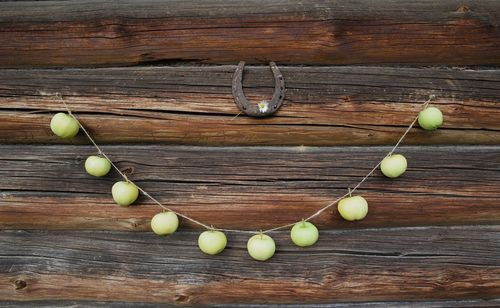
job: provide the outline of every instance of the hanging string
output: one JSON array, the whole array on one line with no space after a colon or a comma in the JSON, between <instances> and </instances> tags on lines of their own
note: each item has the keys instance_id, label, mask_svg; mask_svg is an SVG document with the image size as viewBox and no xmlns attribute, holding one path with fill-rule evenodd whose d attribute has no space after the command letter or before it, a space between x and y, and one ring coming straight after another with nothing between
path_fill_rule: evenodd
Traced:
<instances>
[{"instance_id":1,"label":"hanging string","mask_svg":"<svg viewBox=\"0 0 500 308\"><path fill-rule=\"evenodd\" d=\"M124 180L135 185L140 192L147 197L157 205L166 211L170 211L183 218L195 224L203 227L209 230L213 230L225 232L240 233L249 234L268 233L279 230L285 229L290 227L303 220L296 221L269 229L257 231L236 229L218 228L208 225L198 220L181 213L164 205L142 188L126 176L101 149L78 119L72 112L60 93L56 93L56 97L61 101L70 116L77 121L78 125L96 149L99 155L106 159L117 172L122 176ZM381 164L383 159L393 154L413 127L418 119L418 114L405 131L398 141L386 155L371 169L369 173L362 178L353 188L348 188L348 192L321 208L311 215L302 221L308 221L318 216L325 211L335 205L344 198L349 196L357 190L378 168ZM435 97L434 95L430 95L428 100L423 103L421 109L424 110Z\"/></svg>"},{"instance_id":2,"label":"hanging string","mask_svg":"<svg viewBox=\"0 0 500 308\"><path fill-rule=\"evenodd\" d=\"M118 173L122 176L124 180L133 184L137 187L137 189L155 203L162 208L167 211L171 211L175 213L179 216L192 222L211 230L211 227L199 221L188 216L173 210L159 202L156 198L153 197L147 192L138 185L129 179L113 162L102 150L99 146L93 139L89 133L77 118L78 117L74 116L69 107L59 93L55 94L61 101L64 105L69 115L77 121L79 126L84 133L98 151L98 154L105 158Z\"/></svg>"},{"instance_id":3,"label":"hanging string","mask_svg":"<svg viewBox=\"0 0 500 308\"><path fill-rule=\"evenodd\" d=\"M402 142L411 129L415 124L418 119L418 115L417 115L397 142L393 147L370 171L367 175L363 177L361 181L356 184L352 189L349 186L348 192L343 195L317 211L313 214L305 219L303 221L308 221L318 216L326 210L338 203L341 200L346 197L350 196L378 169L381 164L383 159L387 157L392 155ZM296 222L266 230L263 232L269 232L287 228L294 225ZM421 109L425 109L431 101L436 96L430 95L428 100L423 103Z\"/></svg>"}]
</instances>

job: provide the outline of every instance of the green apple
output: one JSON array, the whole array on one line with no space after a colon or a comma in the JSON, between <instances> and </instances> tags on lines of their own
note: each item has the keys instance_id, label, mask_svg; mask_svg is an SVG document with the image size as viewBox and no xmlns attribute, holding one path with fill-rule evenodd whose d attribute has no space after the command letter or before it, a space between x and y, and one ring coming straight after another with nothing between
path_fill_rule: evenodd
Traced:
<instances>
[{"instance_id":1,"label":"green apple","mask_svg":"<svg viewBox=\"0 0 500 308\"><path fill-rule=\"evenodd\" d=\"M111 168L111 166L110 162L106 159L102 157L96 156L90 156L86 159L85 164L85 168L88 174L98 177L101 177L107 175Z\"/></svg>"},{"instance_id":2,"label":"green apple","mask_svg":"<svg viewBox=\"0 0 500 308\"><path fill-rule=\"evenodd\" d=\"M347 197L341 200L338 204L338 210L340 214L344 219L349 221L360 220L366 216L368 212L368 203L363 197L359 196L350 196L352 197Z\"/></svg>"},{"instance_id":3,"label":"green apple","mask_svg":"<svg viewBox=\"0 0 500 308\"><path fill-rule=\"evenodd\" d=\"M165 212L159 213L152 218L151 223L151 227L154 233L158 235L168 235L174 233L177 229L179 224L179 220L177 215L174 212L169 211Z\"/></svg>"},{"instance_id":4,"label":"green apple","mask_svg":"<svg viewBox=\"0 0 500 308\"><path fill-rule=\"evenodd\" d=\"M265 234L260 233L253 236L248 240L247 245L247 249L250 256L254 259L259 261L263 261L267 260L273 256L275 252L276 248L274 240L269 236Z\"/></svg>"},{"instance_id":5,"label":"green apple","mask_svg":"<svg viewBox=\"0 0 500 308\"><path fill-rule=\"evenodd\" d=\"M318 240L319 236L319 231L315 225L307 221L302 221L295 224L291 230L291 238L294 244L301 247L311 246Z\"/></svg>"},{"instance_id":6,"label":"green apple","mask_svg":"<svg viewBox=\"0 0 500 308\"><path fill-rule=\"evenodd\" d=\"M137 188L133 183L124 181L119 181L114 184L112 188L112 194L114 201L118 204L122 206L128 206L134 202L138 198L139 192Z\"/></svg>"},{"instance_id":7,"label":"green apple","mask_svg":"<svg viewBox=\"0 0 500 308\"><path fill-rule=\"evenodd\" d=\"M224 233L220 231L214 230L208 230L201 233L198 239L198 244L201 251L207 254L211 255L215 255L223 251L227 244L227 239Z\"/></svg>"},{"instance_id":8,"label":"green apple","mask_svg":"<svg viewBox=\"0 0 500 308\"><path fill-rule=\"evenodd\" d=\"M78 121L68 114L60 112L54 115L51 120L50 125L52 132L56 135L64 139L69 139L77 135L79 130L79 125Z\"/></svg>"},{"instance_id":9,"label":"green apple","mask_svg":"<svg viewBox=\"0 0 500 308\"><path fill-rule=\"evenodd\" d=\"M418 118L418 122L420 126L426 130L434 130L441 126L443 123L443 115L441 111L437 108L435 107L428 107L420 112Z\"/></svg>"},{"instance_id":10,"label":"green apple","mask_svg":"<svg viewBox=\"0 0 500 308\"><path fill-rule=\"evenodd\" d=\"M406 171L407 167L407 161L405 157L403 155L399 154L392 154L394 155L387 156L383 159L380 166L381 168L382 173L387 177L392 178L396 178L400 176Z\"/></svg>"}]
</instances>

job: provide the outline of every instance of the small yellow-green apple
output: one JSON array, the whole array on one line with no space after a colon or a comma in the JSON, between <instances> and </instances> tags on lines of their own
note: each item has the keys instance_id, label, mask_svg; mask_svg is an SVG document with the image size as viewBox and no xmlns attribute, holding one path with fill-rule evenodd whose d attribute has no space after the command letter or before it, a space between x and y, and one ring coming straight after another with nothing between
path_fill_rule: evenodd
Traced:
<instances>
[{"instance_id":1,"label":"small yellow-green apple","mask_svg":"<svg viewBox=\"0 0 500 308\"><path fill-rule=\"evenodd\" d=\"M208 230L201 233L198 239L198 245L201 251L207 254L211 255L215 255L223 251L227 244L227 240L226 236L223 232L215 230Z\"/></svg>"},{"instance_id":2,"label":"small yellow-green apple","mask_svg":"<svg viewBox=\"0 0 500 308\"><path fill-rule=\"evenodd\" d=\"M112 188L112 194L114 201L118 204L122 206L128 206L134 202L138 198L139 192L137 188L133 183L125 181L119 181L114 184Z\"/></svg>"},{"instance_id":3,"label":"small yellow-green apple","mask_svg":"<svg viewBox=\"0 0 500 308\"><path fill-rule=\"evenodd\" d=\"M426 130L434 130L441 126L443 123L443 115L441 111L437 108L435 107L428 107L423 110L419 113L418 120L419 125Z\"/></svg>"},{"instance_id":4,"label":"small yellow-green apple","mask_svg":"<svg viewBox=\"0 0 500 308\"><path fill-rule=\"evenodd\" d=\"M368 203L363 197L359 196L352 196L342 199L338 204L338 210L341 216L346 220L350 221L361 220L367 215L368 211Z\"/></svg>"},{"instance_id":5,"label":"small yellow-green apple","mask_svg":"<svg viewBox=\"0 0 500 308\"><path fill-rule=\"evenodd\" d=\"M85 164L85 168L88 174L98 177L101 177L107 175L111 168L111 165L109 161L103 157L97 156L90 156L86 159Z\"/></svg>"},{"instance_id":6,"label":"small yellow-green apple","mask_svg":"<svg viewBox=\"0 0 500 308\"><path fill-rule=\"evenodd\" d=\"M253 236L248 240L247 245L247 249L250 256L254 259L259 261L263 261L267 260L273 256L275 252L276 248L274 240L269 236L265 234L260 233Z\"/></svg>"},{"instance_id":7,"label":"small yellow-green apple","mask_svg":"<svg viewBox=\"0 0 500 308\"><path fill-rule=\"evenodd\" d=\"M177 215L174 212L168 211L166 212L162 212L157 214L152 218L151 223L151 227L154 233L158 235L168 235L174 233L177 229L179 224L179 220Z\"/></svg>"},{"instance_id":8,"label":"small yellow-green apple","mask_svg":"<svg viewBox=\"0 0 500 308\"><path fill-rule=\"evenodd\" d=\"M69 139L77 135L79 130L79 126L78 121L68 114L60 112L54 115L51 120L50 125L52 132L56 135L64 139Z\"/></svg>"},{"instance_id":9,"label":"small yellow-green apple","mask_svg":"<svg viewBox=\"0 0 500 308\"><path fill-rule=\"evenodd\" d=\"M382 161L380 167L383 174L387 177L392 178L396 178L400 176L406 171L407 167L407 161L405 157L403 155L399 154L393 154L389 156L386 156Z\"/></svg>"},{"instance_id":10,"label":"small yellow-green apple","mask_svg":"<svg viewBox=\"0 0 500 308\"><path fill-rule=\"evenodd\" d=\"M291 238L294 244L301 247L306 247L315 244L319 237L319 231L315 225L307 221L302 221L296 223L291 230Z\"/></svg>"}]
</instances>

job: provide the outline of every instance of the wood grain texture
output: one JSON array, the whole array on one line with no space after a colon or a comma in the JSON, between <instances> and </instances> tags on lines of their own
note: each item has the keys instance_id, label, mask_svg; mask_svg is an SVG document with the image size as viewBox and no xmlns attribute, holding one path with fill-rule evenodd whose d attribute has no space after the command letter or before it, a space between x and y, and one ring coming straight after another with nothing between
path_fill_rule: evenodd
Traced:
<instances>
[{"instance_id":1,"label":"wood grain texture","mask_svg":"<svg viewBox=\"0 0 500 308\"><path fill-rule=\"evenodd\" d=\"M324 231L316 245L305 250L291 245L287 231L273 234L278 246L277 254L267 262L251 261L246 251L247 236L231 236L226 250L217 257L203 255L194 244L199 233L181 231L169 237L158 237L151 233L121 232L48 232L2 231L0 237L3 246L0 252L0 300L94 300L188 304L277 303L322 303L350 301L436 300L481 298L485 299L498 298L500 294L500 226L482 227L420 228L377 230Z\"/></svg>"},{"instance_id":2,"label":"wood grain texture","mask_svg":"<svg viewBox=\"0 0 500 308\"><path fill-rule=\"evenodd\" d=\"M441 108L445 116L444 127L434 132L427 132L417 128L410 133L405 142L411 144L500 144L500 70L464 70L366 67L280 67L288 87L284 104L274 117L267 119L252 119L242 115L235 117L239 112L231 96L231 78L236 66L156 67L96 69L36 70L0 70L0 143L56 143L64 142L51 133L49 125L51 114L65 108L53 95L61 91L68 103L97 140L102 143L139 142L158 142L176 144L222 145L345 145L394 144L421 108L421 104L432 94L437 96L433 104ZM262 66L248 66L245 71L244 86L247 97L253 101L269 99L273 92L273 81L270 68ZM88 142L83 135L73 141L79 143Z\"/></svg>"},{"instance_id":3,"label":"wood grain texture","mask_svg":"<svg viewBox=\"0 0 500 308\"><path fill-rule=\"evenodd\" d=\"M403 302L399 301L385 302L378 301L376 302L352 302L340 303L318 304L229 304L203 305L203 307L232 308L399 308L403 307L420 308L471 307L498 307L500 304L500 300L496 299L478 299L476 300L424 301L411 301ZM139 302L95 301L81 300L77 301L61 300L49 300L23 301L0 301L0 305L5 308L33 307L42 308L86 308L103 307L120 308L135 307L143 308L158 307L158 303L148 302ZM178 303L168 304L162 303L161 307L169 308L174 307L179 307Z\"/></svg>"},{"instance_id":4,"label":"wood grain texture","mask_svg":"<svg viewBox=\"0 0 500 308\"><path fill-rule=\"evenodd\" d=\"M0 67L128 65L143 63L191 62L208 63L236 63L241 60L256 63L278 62L292 64L374 64L386 63L475 65L484 64L500 64L500 4L494 0L448 0L434 1L430 0L318 1L281 0L277 1L258 0L246 1L244 6L238 1L202 0L147 1L72 0L68 1L0 1Z\"/></svg>"},{"instance_id":5,"label":"wood grain texture","mask_svg":"<svg viewBox=\"0 0 500 308\"><path fill-rule=\"evenodd\" d=\"M361 0L353 1L319 0L234 1L220 0L102 0L0 1L0 307L176 307L180 306L324 308L329 307L500 307L500 2L495 0ZM430 94L446 117L444 127L432 133L413 128L399 151L409 159L409 171L397 181L384 178L378 171L358 190L371 204L367 219L352 224L342 220L334 207L313 221L322 232L318 244L306 250L291 245L288 231L271 233L278 245L277 254L265 264L251 260L246 251L247 236L228 234L229 246L219 257L204 256L196 246L199 228L182 220L180 230L170 237L159 237L150 232L149 221L160 209L141 195L136 205L123 209L112 202L111 185L120 179L115 171L105 178L92 178L82 169L86 156L96 153L82 134L69 143L55 138L49 130L50 117L63 107L53 94L62 93L70 107L123 171L166 205L216 227L256 230L270 228L309 216L357 183L383 156L405 130ZM231 94L231 77L240 59L254 65L277 61L288 89L283 106L272 119L252 119L239 114ZM271 99L274 84L268 66L246 66L243 87L249 100ZM266 144L293 147L258 147Z\"/></svg>"},{"instance_id":6,"label":"wood grain texture","mask_svg":"<svg viewBox=\"0 0 500 308\"><path fill-rule=\"evenodd\" d=\"M179 211L218 227L258 230L293 222L306 217L346 192L348 186L354 186L388 151L388 147L340 147L336 148L290 147L281 148L273 147L187 147L131 145L117 146L105 145L105 151L129 177L158 199ZM395 180L387 179L378 171L358 190L370 203L370 212L365 220L353 223L342 221L334 207L313 221L322 228L353 228L436 225L483 224L497 223L500 218L500 146L464 147L402 147L398 152L404 154L409 162L409 168L403 177ZM95 152L91 146L71 146L1 145L0 150L0 229L89 229L112 230L149 230L149 221L160 209L144 197L139 197L138 204L125 209L113 203L110 192L112 184L121 178L114 172L104 178L95 178L86 174L83 167L85 158ZM195 227L185 222L187 228Z\"/></svg>"}]
</instances>

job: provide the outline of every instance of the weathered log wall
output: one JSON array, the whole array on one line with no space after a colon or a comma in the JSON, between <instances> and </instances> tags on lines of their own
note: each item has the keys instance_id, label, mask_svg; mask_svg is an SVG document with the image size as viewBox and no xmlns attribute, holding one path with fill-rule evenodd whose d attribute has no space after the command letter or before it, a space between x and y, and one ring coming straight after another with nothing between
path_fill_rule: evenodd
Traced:
<instances>
[{"instance_id":1,"label":"weathered log wall","mask_svg":"<svg viewBox=\"0 0 500 308\"><path fill-rule=\"evenodd\" d=\"M500 270L496 254L500 245L499 227L484 227L422 228L337 231L324 231L317 245L306 250L290 245L288 232L279 232L274 235L280 252L267 263L247 261L246 236L230 236L230 246L218 257L209 257L202 254L195 245L198 233L183 231L166 239L147 233L115 232L48 232L0 231L0 240L5 245L0 254L4 263L0 277L3 286L0 290L0 298L23 300L71 299L78 300L90 299L112 301L175 303L184 305L203 304L245 304L269 302L276 303L326 303L334 301L370 301L410 299L414 300L459 299L475 298L490 299L500 292L498 281ZM472 243L480 243L480 248Z\"/></svg>"},{"instance_id":2,"label":"weathered log wall","mask_svg":"<svg viewBox=\"0 0 500 308\"><path fill-rule=\"evenodd\" d=\"M64 105L53 95L58 92L64 95L68 104L100 143L135 142L166 142L172 144L229 145L364 145L393 144L417 114L423 102L432 94L437 96L433 103L442 109L446 119L442 129L431 133L415 128L404 141L408 144L500 144L499 70L471 70L359 67L285 67L281 69L286 81L287 91L284 104L274 117L267 119L252 119L243 115L234 118L239 113L231 94L231 78L236 66L191 67L159 67L47 70L0 70L0 128L4 133L0 135L0 142L30 142L43 143L63 142L52 134L47 124L55 110L64 110ZM273 90L272 74L267 66L249 67L245 70L244 83L247 96L255 101L271 97ZM88 142L82 135L76 142Z\"/></svg>"},{"instance_id":3,"label":"weathered log wall","mask_svg":"<svg viewBox=\"0 0 500 308\"><path fill-rule=\"evenodd\" d=\"M63 1L0 1L0 248L0 307L140 307L201 305L215 307L353 307L496 307L500 305L500 76L500 2L494 0L314 1L147 0L143 1L71 0ZM50 116L64 108L54 95L60 92L77 116L123 171L165 204L214 226L243 229L263 229L305 218L356 184L394 144L430 94L445 116L444 127L434 132L412 129L399 151L409 159L408 173L396 180L385 179L378 171L358 190L371 204L367 219L350 224L342 220L334 208L313 220L322 230L318 245L304 250L291 245L287 231L272 233L278 244L277 254L265 264L250 260L245 249L246 236L230 234L228 247L219 257L204 256L195 245L200 229L183 220L179 232L162 239L149 232L149 219L160 210L144 197L127 209L113 204L109 188L119 178L116 172L98 180L85 174L83 160L95 152L82 135L69 142L56 139L49 130ZM244 90L252 101L272 96L273 83L267 62L276 61L284 75L287 89L284 105L272 119L252 119L239 114L231 95L231 77L239 60L246 60Z\"/></svg>"},{"instance_id":4,"label":"weathered log wall","mask_svg":"<svg viewBox=\"0 0 500 308\"><path fill-rule=\"evenodd\" d=\"M70 0L66 1L14 1L0 2L0 67L94 66L181 62L218 63L236 64L241 59L255 63L275 62L285 64L405 64L500 65L500 31L498 27L500 11L496 0L467 1L457 0L350 1L282 0L270 2L266 0L238 1L202 0L194 1L177 0L173 1L97 1Z\"/></svg>"},{"instance_id":5,"label":"weathered log wall","mask_svg":"<svg viewBox=\"0 0 500 308\"><path fill-rule=\"evenodd\" d=\"M105 146L105 150L128 176L164 203L207 223L226 228L264 229L305 218L347 191L347 187L355 185L388 152L388 147L357 147L325 148L303 147L284 148L254 147L232 148L182 147L127 145L123 146ZM386 179L379 171L362 186L359 192L366 197L370 205L370 218L353 224L343 221L335 210L326 212L315 220L319 227L326 229L439 225L492 224L499 222L500 146L462 147L447 146L443 147L404 147L399 150L409 159L408 173L396 180ZM110 193L112 184L121 178L115 172L105 178L96 178L86 174L83 166L86 155L96 154L94 148L89 146L36 146L16 145L0 147L0 189L3 193L0 202L0 225L6 228L51 229L142 230L149 230L149 219L158 211L158 207L145 198L140 199L137 206L122 208L113 203Z\"/></svg>"}]
</instances>

